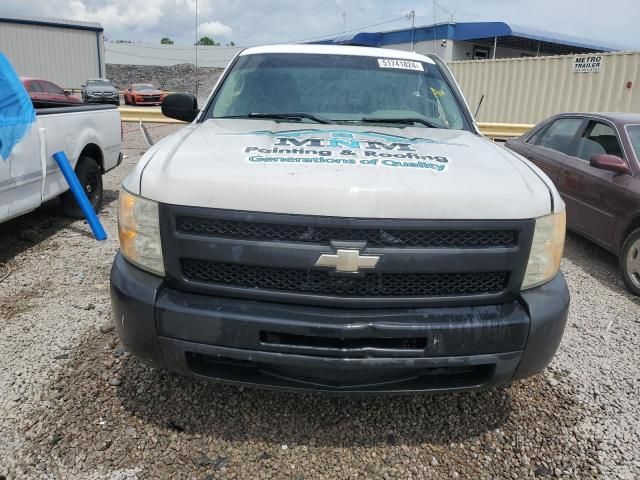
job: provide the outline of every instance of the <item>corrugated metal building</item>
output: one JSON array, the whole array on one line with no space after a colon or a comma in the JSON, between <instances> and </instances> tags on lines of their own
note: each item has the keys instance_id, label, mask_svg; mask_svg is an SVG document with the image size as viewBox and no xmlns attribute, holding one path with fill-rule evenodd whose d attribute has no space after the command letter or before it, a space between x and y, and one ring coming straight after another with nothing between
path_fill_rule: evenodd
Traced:
<instances>
[{"instance_id":1,"label":"corrugated metal building","mask_svg":"<svg viewBox=\"0 0 640 480\"><path fill-rule=\"evenodd\" d=\"M535 123L553 114L564 112L640 112L640 52L619 52L584 55L573 55L452 62L448 64L459 84L472 110L476 109L483 95L484 99L477 117L477 121L513 123Z\"/></svg>"},{"instance_id":2,"label":"corrugated metal building","mask_svg":"<svg viewBox=\"0 0 640 480\"><path fill-rule=\"evenodd\" d=\"M14 16L10 17L0 15L0 50L9 58L19 75L47 79L63 87L77 88L89 78L102 77L105 71L103 29L101 25L97 23L35 17Z\"/></svg>"}]
</instances>

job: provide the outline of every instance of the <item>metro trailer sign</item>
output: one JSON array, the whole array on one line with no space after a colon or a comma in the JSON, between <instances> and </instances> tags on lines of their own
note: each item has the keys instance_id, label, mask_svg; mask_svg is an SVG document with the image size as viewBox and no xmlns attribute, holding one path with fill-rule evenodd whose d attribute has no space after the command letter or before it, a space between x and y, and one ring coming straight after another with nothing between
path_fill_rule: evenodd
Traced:
<instances>
[{"instance_id":1,"label":"metro trailer sign","mask_svg":"<svg viewBox=\"0 0 640 480\"><path fill-rule=\"evenodd\" d=\"M577 56L574 61L573 70L574 73L587 73L594 72L596 73L600 71L602 64L602 56Z\"/></svg>"}]
</instances>

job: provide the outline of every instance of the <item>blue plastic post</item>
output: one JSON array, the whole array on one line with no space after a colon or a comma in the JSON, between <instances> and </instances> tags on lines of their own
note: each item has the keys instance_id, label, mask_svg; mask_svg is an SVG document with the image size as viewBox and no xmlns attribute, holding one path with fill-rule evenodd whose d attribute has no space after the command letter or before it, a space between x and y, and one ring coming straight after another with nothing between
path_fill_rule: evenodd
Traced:
<instances>
[{"instance_id":1,"label":"blue plastic post","mask_svg":"<svg viewBox=\"0 0 640 480\"><path fill-rule=\"evenodd\" d=\"M102 241L107 239L106 233L85 193L65 153L61 151L53 154L53 156L58 165L83 213L97 241Z\"/></svg>"}]
</instances>

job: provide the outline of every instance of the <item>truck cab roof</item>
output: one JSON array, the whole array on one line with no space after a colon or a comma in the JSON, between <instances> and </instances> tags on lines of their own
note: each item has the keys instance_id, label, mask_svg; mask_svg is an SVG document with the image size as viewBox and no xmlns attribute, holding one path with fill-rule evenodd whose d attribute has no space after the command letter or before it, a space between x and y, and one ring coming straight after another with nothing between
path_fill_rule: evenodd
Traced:
<instances>
[{"instance_id":1,"label":"truck cab roof","mask_svg":"<svg viewBox=\"0 0 640 480\"><path fill-rule=\"evenodd\" d=\"M363 56L389 58L408 60L423 62L434 64L435 63L430 57L413 52L380 48L342 45L291 44L286 44L282 45L272 45L253 47L247 48L240 53L240 56L259 54L282 53L320 54L331 55L342 55Z\"/></svg>"}]
</instances>

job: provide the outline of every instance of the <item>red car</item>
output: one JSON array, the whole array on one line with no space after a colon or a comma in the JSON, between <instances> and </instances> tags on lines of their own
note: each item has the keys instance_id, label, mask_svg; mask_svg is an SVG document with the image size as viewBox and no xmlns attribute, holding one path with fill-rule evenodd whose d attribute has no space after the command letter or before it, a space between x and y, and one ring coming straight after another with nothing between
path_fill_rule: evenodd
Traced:
<instances>
[{"instance_id":1,"label":"red car","mask_svg":"<svg viewBox=\"0 0 640 480\"><path fill-rule=\"evenodd\" d=\"M162 102L165 96L164 92L156 88L150 84L132 84L124 93L124 100L126 105L161 105Z\"/></svg>"},{"instance_id":2,"label":"red car","mask_svg":"<svg viewBox=\"0 0 640 480\"><path fill-rule=\"evenodd\" d=\"M566 204L568 228L593 241L618 256L622 278L630 291L640 297L640 114L628 113L567 113L554 116L542 122L521 137L507 141L506 146L532 161L553 181Z\"/></svg>"},{"instance_id":3,"label":"red car","mask_svg":"<svg viewBox=\"0 0 640 480\"><path fill-rule=\"evenodd\" d=\"M64 90L57 85L49 81L25 77L21 77L21 80L30 97L33 101L50 103L55 104L76 104L83 103L81 99Z\"/></svg>"}]
</instances>

